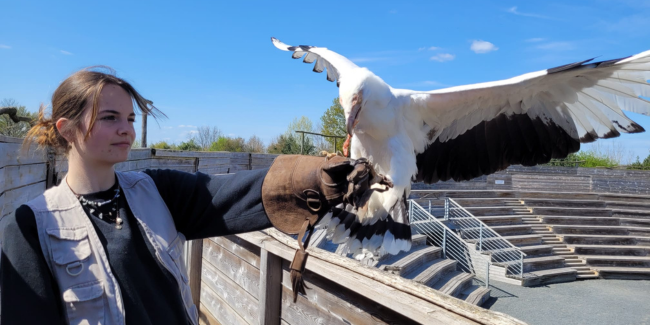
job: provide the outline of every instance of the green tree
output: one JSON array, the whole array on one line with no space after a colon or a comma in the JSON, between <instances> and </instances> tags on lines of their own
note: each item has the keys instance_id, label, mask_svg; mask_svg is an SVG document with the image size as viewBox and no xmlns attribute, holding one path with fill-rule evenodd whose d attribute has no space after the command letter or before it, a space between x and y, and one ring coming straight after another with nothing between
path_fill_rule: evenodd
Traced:
<instances>
[{"instance_id":1,"label":"green tree","mask_svg":"<svg viewBox=\"0 0 650 325\"><path fill-rule=\"evenodd\" d=\"M345 118L344 111L340 104L338 96L337 98L333 99L332 104L323 114L320 119L322 124L321 133L326 135L339 136L345 136L346 134ZM336 139L336 146L335 151L342 151L343 139ZM335 138L327 138L327 142L329 143L331 147L334 147L335 142Z\"/></svg>"},{"instance_id":2,"label":"green tree","mask_svg":"<svg viewBox=\"0 0 650 325\"><path fill-rule=\"evenodd\" d=\"M0 134L7 136L20 138L24 137L31 127L29 122L20 121L16 123L12 119L9 115L5 114L0 114ZM33 113L28 111L25 106L19 105L15 100L11 99L3 99L0 103L0 108L10 107L14 107L17 109L16 116L19 117L25 117L35 121L38 117L38 113Z\"/></svg>"},{"instance_id":3,"label":"green tree","mask_svg":"<svg viewBox=\"0 0 650 325\"><path fill-rule=\"evenodd\" d=\"M196 143L194 139L189 139L188 141L182 142L177 146L178 151L179 150L190 151L200 151L202 148Z\"/></svg>"},{"instance_id":4,"label":"green tree","mask_svg":"<svg viewBox=\"0 0 650 325\"><path fill-rule=\"evenodd\" d=\"M211 151L217 151L240 152L245 152L245 141L243 138L239 137L234 138L226 136L220 136L216 141L212 143L209 149Z\"/></svg>"},{"instance_id":5,"label":"green tree","mask_svg":"<svg viewBox=\"0 0 650 325\"><path fill-rule=\"evenodd\" d=\"M159 149L175 149L175 145L167 143L166 141L160 141L156 143L150 145L150 148Z\"/></svg>"}]
</instances>

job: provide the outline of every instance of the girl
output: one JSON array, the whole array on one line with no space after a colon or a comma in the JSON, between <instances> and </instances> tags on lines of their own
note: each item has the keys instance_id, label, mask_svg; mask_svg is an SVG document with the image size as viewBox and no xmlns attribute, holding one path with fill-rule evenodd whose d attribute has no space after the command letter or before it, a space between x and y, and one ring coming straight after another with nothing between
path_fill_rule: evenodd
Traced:
<instances>
[{"instance_id":1,"label":"girl","mask_svg":"<svg viewBox=\"0 0 650 325\"><path fill-rule=\"evenodd\" d=\"M134 101L141 112L155 117L163 114L144 98L127 82L108 72L85 69L74 74L61 83L52 96L52 117L46 119L41 108L38 121L25 138L24 148L35 142L41 147L48 146L67 155L69 170L61 184L19 207L5 224L0 280L1 288L1 324L198 324L197 310L193 304L180 252L185 240L255 231L273 226L290 234L312 229L317 220L339 203L362 194L368 187L368 167L366 163L337 157L331 159L290 155L277 157L270 169L243 171L233 175L219 176L170 170L147 170L143 172L116 172L113 165L126 160L136 135L133 125L135 118Z\"/></svg>"}]
</instances>

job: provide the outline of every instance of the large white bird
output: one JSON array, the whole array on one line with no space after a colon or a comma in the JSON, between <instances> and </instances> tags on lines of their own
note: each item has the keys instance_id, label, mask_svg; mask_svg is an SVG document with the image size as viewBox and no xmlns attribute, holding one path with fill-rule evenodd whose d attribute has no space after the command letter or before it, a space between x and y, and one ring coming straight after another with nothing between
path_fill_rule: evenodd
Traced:
<instances>
[{"instance_id":1,"label":"large white bird","mask_svg":"<svg viewBox=\"0 0 650 325\"><path fill-rule=\"evenodd\" d=\"M412 180L430 183L452 179L456 181L466 180L500 171L513 164L528 166L549 162L553 158L562 158L580 149L580 143L592 142L600 138L612 138L624 133L644 132L643 128L625 115L622 109L650 116L650 101L639 96L650 97L650 51L625 58L593 63L593 59L526 74L505 80L427 91L394 89L366 68L361 68L343 56L325 48L309 46L289 46L272 37L273 44L280 50L293 52L293 59L303 58L305 63L315 63L313 72L327 71L327 81L337 81L340 101L345 113L351 158L367 157L378 172L387 175L395 186L391 190L373 193L365 210L357 211L356 217L337 218L337 210L328 224L332 241L339 244L347 241L350 252L358 256L365 251L375 252L380 249L391 254L410 249L411 234L406 205Z\"/></svg>"}]
</instances>

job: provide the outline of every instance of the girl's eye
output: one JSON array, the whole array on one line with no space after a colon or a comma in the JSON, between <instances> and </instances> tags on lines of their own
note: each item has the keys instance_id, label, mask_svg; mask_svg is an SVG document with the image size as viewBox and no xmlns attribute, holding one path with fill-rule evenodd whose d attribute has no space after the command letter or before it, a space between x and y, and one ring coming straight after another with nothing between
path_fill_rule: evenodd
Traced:
<instances>
[{"instance_id":1,"label":"girl's eye","mask_svg":"<svg viewBox=\"0 0 650 325\"><path fill-rule=\"evenodd\" d=\"M129 122L135 122L135 119L129 119Z\"/></svg>"},{"instance_id":2,"label":"girl's eye","mask_svg":"<svg viewBox=\"0 0 650 325\"><path fill-rule=\"evenodd\" d=\"M106 116L101 119L103 120L114 120L115 118L115 116Z\"/></svg>"}]
</instances>

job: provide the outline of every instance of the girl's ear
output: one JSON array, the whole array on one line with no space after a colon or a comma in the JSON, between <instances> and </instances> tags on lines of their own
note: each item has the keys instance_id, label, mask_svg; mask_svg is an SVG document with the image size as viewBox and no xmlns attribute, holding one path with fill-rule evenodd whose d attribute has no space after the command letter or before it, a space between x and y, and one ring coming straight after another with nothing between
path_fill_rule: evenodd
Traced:
<instances>
[{"instance_id":1,"label":"girl's ear","mask_svg":"<svg viewBox=\"0 0 650 325\"><path fill-rule=\"evenodd\" d=\"M73 133L69 127L71 122L69 119L65 118L61 118L56 121L55 125L60 134L70 143L73 143L75 139Z\"/></svg>"}]
</instances>

